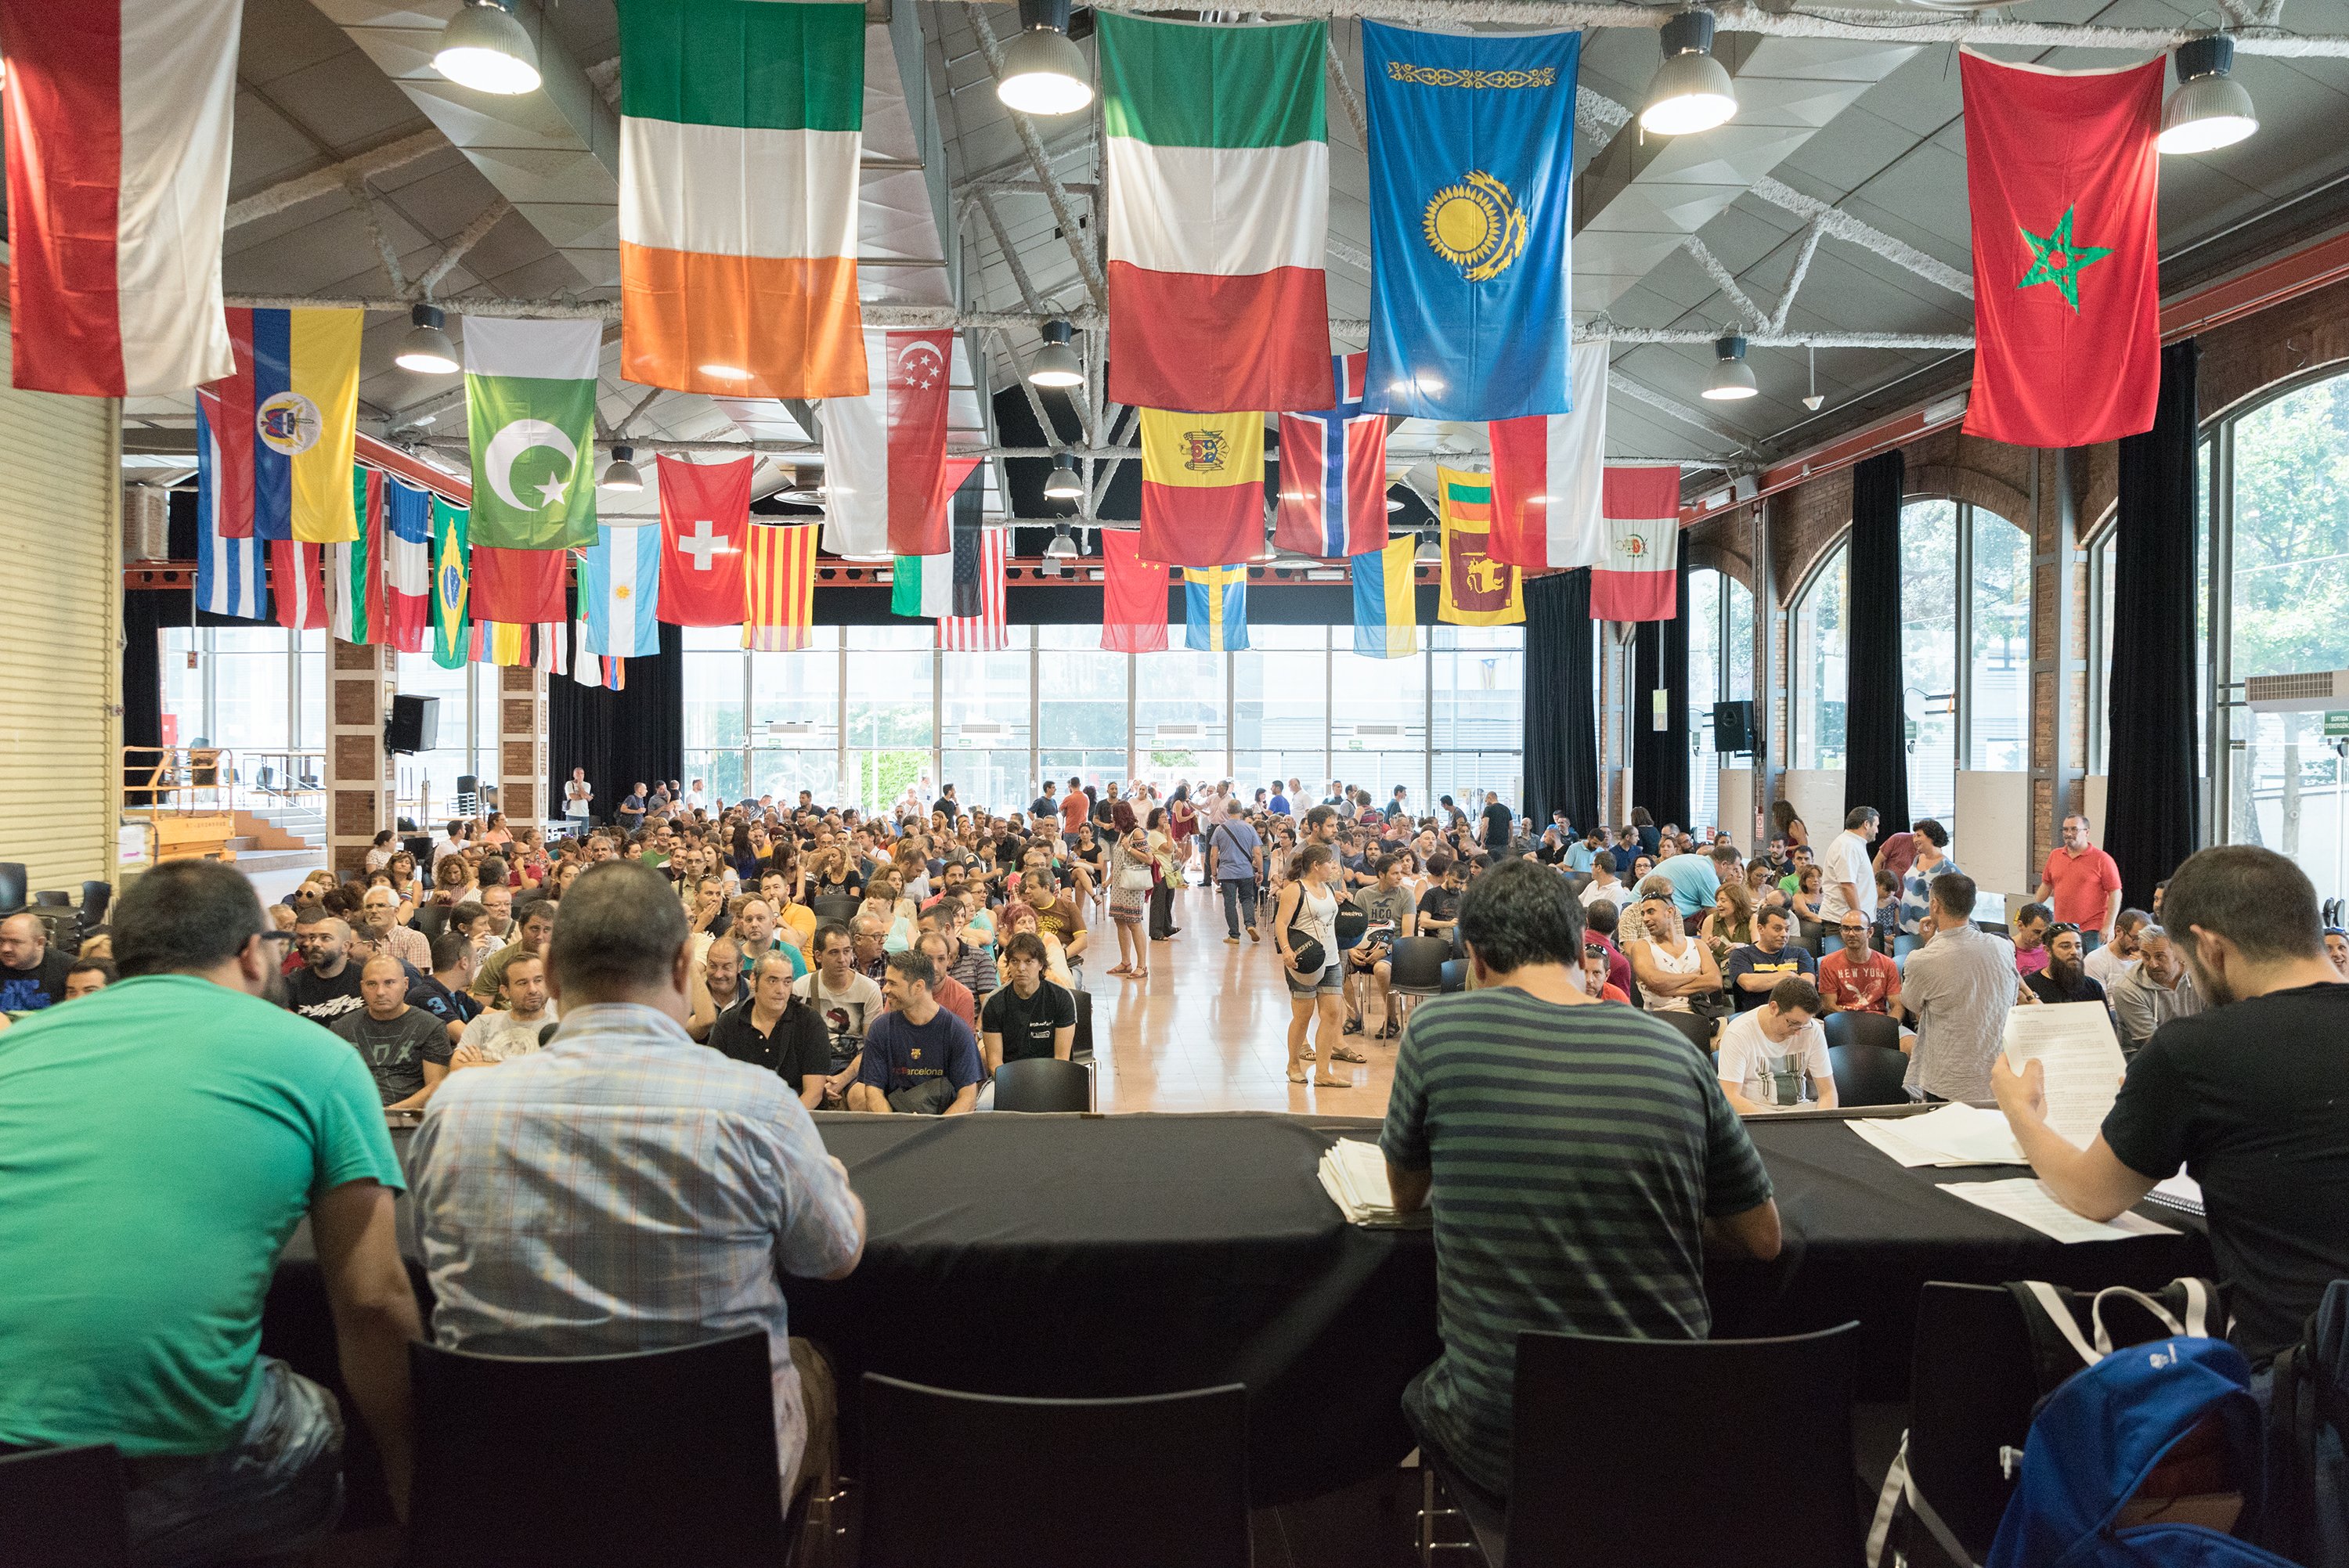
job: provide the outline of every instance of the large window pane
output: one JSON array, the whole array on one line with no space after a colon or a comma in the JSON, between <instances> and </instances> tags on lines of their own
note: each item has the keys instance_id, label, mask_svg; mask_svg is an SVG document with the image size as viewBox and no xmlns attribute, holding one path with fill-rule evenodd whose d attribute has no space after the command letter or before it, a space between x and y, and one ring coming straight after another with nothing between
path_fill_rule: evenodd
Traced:
<instances>
[{"instance_id":1,"label":"large window pane","mask_svg":"<svg viewBox=\"0 0 2349 1568\"><path fill-rule=\"evenodd\" d=\"M1427 656L1405 660L1376 661L1350 656L1338 658L1334 664L1330 734L1330 771L1345 785L1367 789L1377 802L1385 800L1396 784L1405 785L1413 799L1426 801L1434 792L1427 777ZM1318 800L1313 780L1308 779L1309 797Z\"/></svg>"},{"instance_id":2,"label":"large window pane","mask_svg":"<svg viewBox=\"0 0 2349 1568\"><path fill-rule=\"evenodd\" d=\"M1251 650L1233 655L1233 739L1236 784L1244 799L1292 777L1319 788L1326 779L1330 627L1269 625L1250 627Z\"/></svg>"},{"instance_id":3,"label":"large window pane","mask_svg":"<svg viewBox=\"0 0 2349 1568\"><path fill-rule=\"evenodd\" d=\"M1127 710L1129 661L1138 656L1101 651L1099 628L1081 625L1044 625L1037 628L1040 768L1043 776L1062 783L1075 776L1098 785L1129 779ZM1146 668L1163 655L1140 655Z\"/></svg>"},{"instance_id":4,"label":"large window pane","mask_svg":"<svg viewBox=\"0 0 2349 1568\"><path fill-rule=\"evenodd\" d=\"M754 652L746 655L750 662L751 689L750 727L751 752L748 794L770 794L792 802L801 789L810 790L817 801L828 804L839 800L840 697L842 627L816 627L808 648L788 652Z\"/></svg>"},{"instance_id":5,"label":"large window pane","mask_svg":"<svg viewBox=\"0 0 2349 1568\"><path fill-rule=\"evenodd\" d=\"M1472 791L1495 790L1515 809L1522 802L1524 632L1520 626L1476 627L1440 626L1429 629L1433 718L1433 790L1464 803ZM1413 785L1412 804L1418 812L1429 811L1433 797ZM1373 791L1382 805L1387 796L1395 779L1385 790Z\"/></svg>"},{"instance_id":6,"label":"large window pane","mask_svg":"<svg viewBox=\"0 0 2349 1568\"><path fill-rule=\"evenodd\" d=\"M1789 676L1794 691L1794 766L1799 769L1839 769L1845 766L1846 738L1847 548L1839 545L1813 578L1796 603L1793 624Z\"/></svg>"},{"instance_id":7,"label":"large window pane","mask_svg":"<svg viewBox=\"0 0 2349 1568\"><path fill-rule=\"evenodd\" d=\"M1716 570L1703 569L1689 573L1687 684L1684 696L1688 719L1688 739L1692 754L1688 769L1692 824L1708 824L1718 820L1718 756L1712 713L1713 703L1722 700L1722 587L1726 579Z\"/></svg>"},{"instance_id":8,"label":"large window pane","mask_svg":"<svg viewBox=\"0 0 2349 1568\"><path fill-rule=\"evenodd\" d=\"M933 679L936 657L932 626L846 627L848 756L844 788L860 809L869 812L889 810L911 789L916 796L934 785L933 753L936 746Z\"/></svg>"},{"instance_id":9,"label":"large window pane","mask_svg":"<svg viewBox=\"0 0 2349 1568\"><path fill-rule=\"evenodd\" d=\"M1997 514L1971 507L1974 573L1971 587L1971 729L1969 767L1976 770L2019 771L2028 769L2030 685L2031 543L2023 531Z\"/></svg>"},{"instance_id":10,"label":"large window pane","mask_svg":"<svg viewBox=\"0 0 2349 1568\"><path fill-rule=\"evenodd\" d=\"M1183 646L1185 627L1171 626L1168 652L1140 655L1134 706L1134 748L1141 776L1158 785L1162 794L1185 779L1197 787L1227 778L1227 729L1225 707L1226 655L1192 651Z\"/></svg>"},{"instance_id":11,"label":"large window pane","mask_svg":"<svg viewBox=\"0 0 2349 1568\"><path fill-rule=\"evenodd\" d=\"M739 631L726 628L685 628L682 632L683 735L688 789L692 776L704 778L707 790L719 799L737 799L749 793L742 750L747 739L744 707L744 658Z\"/></svg>"},{"instance_id":12,"label":"large window pane","mask_svg":"<svg viewBox=\"0 0 2349 1568\"><path fill-rule=\"evenodd\" d=\"M436 703L433 748L394 758L394 773L399 807L424 826L454 814L460 777L477 774L467 741L469 692L475 665L444 669L428 654L395 654L395 687L400 694L432 698ZM626 783L595 779L597 816L605 814L625 791Z\"/></svg>"},{"instance_id":13,"label":"large window pane","mask_svg":"<svg viewBox=\"0 0 2349 1568\"><path fill-rule=\"evenodd\" d=\"M1014 627L1012 650L994 653L947 652L942 655L941 783L954 783L958 799L974 809L984 807L998 812L1026 809L1035 792L1029 773L1030 655L1027 645L1030 628Z\"/></svg>"},{"instance_id":14,"label":"large window pane","mask_svg":"<svg viewBox=\"0 0 2349 1568\"><path fill-rule=\"evenodd\" d=\"M1938 500L1914 502L1903 508L1901 525L1902 683L1910 818L1936 817L1946 823L1953 813L1956 761L1956 697L1957 604L1951 580L1958 554L1961 506L1952 500ZM1906 823L1888 825L1886 832L1905 829Z\"/></svg>"}]
</instances>

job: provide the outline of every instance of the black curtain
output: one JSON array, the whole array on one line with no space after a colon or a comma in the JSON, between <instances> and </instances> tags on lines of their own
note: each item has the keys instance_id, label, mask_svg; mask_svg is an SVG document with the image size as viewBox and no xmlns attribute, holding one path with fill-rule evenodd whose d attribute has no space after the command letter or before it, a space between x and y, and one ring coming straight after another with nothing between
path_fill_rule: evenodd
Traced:
<instances>
[{"instance_id":1,"label":"black curtain","mask_svg":"<svg viewBox=\"0 0 2349 1568\"><path fill-rule=\"evenodd\" d=\"M2149 431L2120 441L2108 706L2109 817L2102 840L2123 877L2125 903L2150 908L2153 887L2196 849L2200 820L2196 748L2197 716L2195 595L2199 345L2192 339L2164 348L2155 421Z\"/></svg>"},{"instance_id":2,"label":"black curtain","mask_svg":"<svg viewBox=\"0 0 2349 1568\"><path fill-rule=\"evenodd\" d=\"M1879 812L1887 833L1906 828L1909 820L1907 772L1908 759L1902 653L1900 521L1904 475L1903 455L1897 449L1865 460L1854 469L1847 603L1846 810L1867 806Z\"/></svg>"},{"instance_id":3,"label":"black curtain","mask_svg":"<svg viewBox=\"0 0 2349 1568\"><path fill-rule=\"evenodd\" d=\"M1637 624L1633 653L1634 687L1630 717L1634 805L1645 807L1659 828L1667 822L1689 827L1689 723L1686 702L1689 648L1689 562L1682 551L1676 572L1674 615L1669 620ZM1653 719L1653 694L1659 687L1667 693L1665 728L1657 730Z\"/></svg>"},{"instance_id":4,"label":"black curtain","mask_svg":"<svg viewBox=\"0 0 2349 1568\"><path fill-rule=\"evenodd\" d=\"M1572 827L1584 830L1597 824L1599 809L1593 629L1589 615L1589 572L1587 568L1533 578L1526 582L1524 687L1525 796L1522 810L1529 829L1537 833L1554 810L1564 810Z\"/></svg>"},{"instance_id":5,"label":"black curtain","mask_svg":"<svg viewBox=\"0 0 2349 1568\"><path fill-rule=\"evenodd\" d=\"M681 628L663 623L659 627L660 653L626 661L626 689L616 691L585 686L566 675L549 677L549 807L558 810L562 787L574 767L583 768L595 789L594 819L605 822L634 782L682 777L682 682L683 667Z\"/></svg>"}]
</instances>

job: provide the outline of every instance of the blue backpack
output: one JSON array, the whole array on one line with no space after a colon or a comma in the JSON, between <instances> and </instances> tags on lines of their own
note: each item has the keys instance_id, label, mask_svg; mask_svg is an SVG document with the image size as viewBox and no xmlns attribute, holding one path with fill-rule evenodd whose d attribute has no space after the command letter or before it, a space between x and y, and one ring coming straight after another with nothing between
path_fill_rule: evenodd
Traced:
<instances>
[{"instance_id":1,"label":"blue backpack","mask_svg":"<svg viewBox=\"0 0 2349 1568\"><path fill-rule=\"evenodd\" d=\"M2075 1375L2045 1399L2029 1431L2018 1487L2001 1521L1985 1568L2293 1568L2289 1560L2209 1526L2181 1522L2121 1523L2122 1511L2173 1449L2208 1422L2223 1447L2228 1480L2242 1491L2244 1522L2257 1521L2261 1499L2261 1420L2248 1387L2250 1367L2240 1350L2221 1339L2173 1337L2117 1350Z\"/></svg>"}]
</instances>

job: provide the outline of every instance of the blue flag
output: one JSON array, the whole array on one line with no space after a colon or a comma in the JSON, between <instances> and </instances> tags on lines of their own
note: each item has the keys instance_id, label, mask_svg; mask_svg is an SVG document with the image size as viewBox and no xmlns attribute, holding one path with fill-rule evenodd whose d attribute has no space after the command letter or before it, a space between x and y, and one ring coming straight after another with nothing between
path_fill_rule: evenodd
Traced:
<instances>
[{"instance_id":1,"label":"blue flag","mask_svg":"<svg viewBox=\"0 0 2349 1568\"><path fill-rule=\"evenodd\" d=\"M1183 569L1186 591L1186 648L1195 651L1235 652L1248 649L1246 604L1247 569L1244 564Z\"/></svg>"},{"instance_id":2,"label":"blue flag","mask_svg":"<svg viewBox=\"0 0 2349 1568\"><path fill-rule=\"evenodd\" d=\"M1580 33L1441 35L1366 21L1362 22L1373 256L1366 410L1434 419L1488 421L1570 412L1569 218L1574 114Z\"/></svg>"},{"instance_id":3,"label":"blue flag","mask_svg":"<svg viewBox=\"0 0 2349 1568\"><path fill-rule=\"evenodd\" d=\"M586 654L611 658L647 657L660 652L657 610L662 554L662 530L657 526L616 527L601 524L597 542L582 553L580 591L585 634L581 646Z\"/></svg>"}]
</instances>

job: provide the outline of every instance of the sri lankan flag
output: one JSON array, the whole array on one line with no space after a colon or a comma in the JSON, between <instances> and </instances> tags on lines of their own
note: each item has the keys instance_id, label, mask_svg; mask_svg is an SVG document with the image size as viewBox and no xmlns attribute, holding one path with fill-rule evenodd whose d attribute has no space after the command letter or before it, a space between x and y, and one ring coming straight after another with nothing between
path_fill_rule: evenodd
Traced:
<instances>
[{"instance_id":1,"label":"sri lankan flag","mask_svg":"<svg viewBox=\"0 0 2349 1568\"><path fill-rule=\"evenodd\" d=\"M1413 656L1417 653L1414 562L1417 536L1407 534L1395 538L1384 548L1350 556L1355 614L1355 653L1363 656L1384 659Z\"/></svg>"},{"instance_id":2,"label":"sri lankan flag","mask_svg":"<svg viewBox=\"0 0 2349 1568\"><path fill-rule=\"evenodd\" d=\"M1235 564L1206 568L1185 568L1184 576L1186 588L1186 648L1194 651L1235 652L1248 649L1246 602L1247 576L1246 566Z\"/></svg>"},{"instance_id":3,"label":"sri lankan flag","mask_svg":"<svg viewBox=\"0 0 2349 1568\"><path fill-rule=\"evenodd\" d=\"M1170 565L1211 568L1259 558L1264 554L1264 418L1261 413L1192 414L1144 408L1140 415L1143 469L1139 553L1143 559Z\"/></svg>"},{"instance_id":4,"label":"sri lankan flag","mask_svg":"<svg viewBox=\"0 0 2349 1568\"><path fill-rule=\"evenodd\" d=\"M812 642L813 575L821 525L762 526L754 522L747 533L744 563L747 605L742 645L760 651L799 651Z\"/></svg>"},{"instance_id":5,"label":"sri lankan flag","mask_svg":"<svg viewBox=\"0 0 2349 1568\"><path fill-rule=\"evenodd\" d=\"M1443 547L1443 578L1438 621L1450 624L1478 625L1520 624L1525 620L1519 569L1494 560L1488 552L1493 513L1491 475L1438 469Z\"/></svg>"},{"instance_id":6,"label":"sri lankan flag","mask_svg":"<svg viewBox=\"0 0 2349 1568\"><path fill-rule=\"evenodd\" d=\"M469 627L470 560L468 542L469 511L436 497L431 503L431 531L433 658L444 668L460 668L469 662L472 643Z\"/></svg>"}]
</instances>

